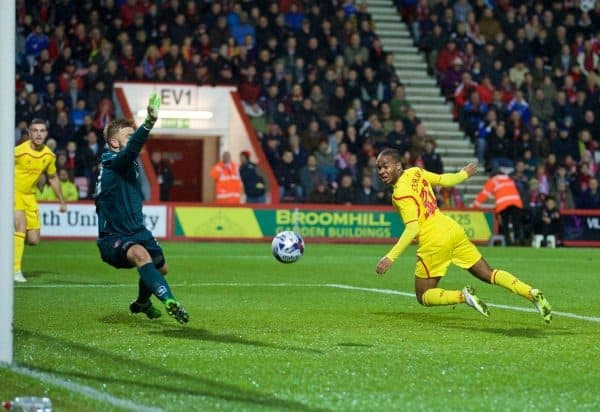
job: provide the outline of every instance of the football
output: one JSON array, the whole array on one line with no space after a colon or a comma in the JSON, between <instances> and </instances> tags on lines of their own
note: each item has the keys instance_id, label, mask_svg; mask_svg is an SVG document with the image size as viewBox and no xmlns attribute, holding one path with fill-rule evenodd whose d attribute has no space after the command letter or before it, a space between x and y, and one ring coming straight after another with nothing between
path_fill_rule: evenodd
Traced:
<instances>
[{"instance_id":1,"label":"football","mask_svg":"<svg viewBox=\"0 0 600 412\"><path fill-rule=\"evenodd\" d=\"M275 236L272 241L272 252L274 257L281 263L294 263L304 254L304 242L301 236L292 231L282 231Z\"/></svg>"}]
</instances>

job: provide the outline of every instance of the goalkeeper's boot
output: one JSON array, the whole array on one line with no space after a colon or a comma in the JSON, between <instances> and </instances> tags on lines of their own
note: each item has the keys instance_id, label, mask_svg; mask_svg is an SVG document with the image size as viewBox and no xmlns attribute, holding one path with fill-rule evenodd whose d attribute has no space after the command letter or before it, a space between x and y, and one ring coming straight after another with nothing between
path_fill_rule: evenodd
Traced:
<instances>
[{"instance_id":1,"label":"goalkeeper's boot","mask_svg":"<svg viewBox=\"0 0 600 412\"><path fill-rule=\"evenodd\" d=\"M552 310L551 306L543 294L539 289L531 289L530 293L531 299L534 305L539 312L545 322L549 324L552 320Z\"/></svg>"},{"instance_id":2,"label":"goalkeeper's boot","mask_svg":"<svg viewBox=\"0 0 600 412\"><path fill-rule=\"evenodd\" d=\"M173 299L166 299L165 304L166 310L169 315L177 320L179 323L184 324L188 322L189 316L187 312L183 306L177 301Z\"/></svg>"},{"instance_id":3,"label":"goalkeeper's boot","mask_svg":"<svg viewBox=\"0 0 600 412\"><path fill-rule=\"evenodd\" d=\"M14 282L16 282L22 283L27 282L27 280L23 275L21 271L17 271L15 272L14 273L14 278L13 276Z\"/></svg>"},{"instance_id":4,"label":"goalkeeper's boot","mask_svg":"<svg viewBox=\"0 0 600 412\"><path fill-rule=\"evenodd\" d=\"M465 299L465 303L473 308L486 317L489 316L489 310L486 304L476 295L473 287L469 286L465 286L462 291L463 296Z\"/></svg>"},{"instance_id":5,"label":"goalkeeper's boot","mask_svg":"<svg viewBox=\"0 0 600 412\"><path fill-rule=\"evenodd\" d=\"M149 319L153 319L161 317L162 315L161 311L156 308L152 305L151 300L145 303L141 303L134 301L130 304L129 308L132 314L140 313L144 313Z\"/></svg>"}]
</instances>

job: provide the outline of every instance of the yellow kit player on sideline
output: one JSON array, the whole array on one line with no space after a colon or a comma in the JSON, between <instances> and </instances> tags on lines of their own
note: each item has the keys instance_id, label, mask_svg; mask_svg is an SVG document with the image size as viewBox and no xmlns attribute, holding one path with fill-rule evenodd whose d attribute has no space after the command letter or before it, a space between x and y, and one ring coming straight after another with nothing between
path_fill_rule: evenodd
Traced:
<instances>
[{"instance_id":1,"label":"yellow kit player on sideline","mask_svg":"<svg viewBox=\"0 0 600 412\"><path fill-rule=\"evenodd\" d=\"M36 183L43 173L47 173L49 182L60 203L60 212L66 212L66 205L62 195L59 178L56 174L55 155L44 143L48 134L46 122L40 119L33 119L30 125L29 132L29 140L15 147L14 152L15 174L15 195L14 200L15 208L14 259L14 282L27 282L21 271L21 265L25 241L30 245L37 245L40 240L40 229L39 208L35 196Z\"/></svg>"},{"instance_id":2,"label":"yellow kit player on sideline","mask_svg":"<svg viewBox=\"0 0 600 412\"><path fill-rule=\"evenodd\" d=\"M417 262L415 272L415 285L416 297L420 304L427 306L449 305L465 303L478 311L485 316L489 316L487 305L477 296L472 286L465 286L462 290L446 290L438 287L438 283L446 273L450 262L466 270L484 282L499 285L531 301L538 310L546 323L550 323L552 319L551 307L541 291L524 283L507 271L491 268L481 255L476 247L467 237L463 228L451 218L443 214L438 208L432 185L447 187L455 186L477 173L476 164L469 164L457 173L437 174L415 167L404 170L402 165L400 152L394 149L383 149L377 158L378 175L385 184L393 185L393 205L399 212L405 225L405 229L398 241L388 253L380 259L376 267L376 272L382 276L412 241L418 236Z\"/></svg>"}]
</instances>

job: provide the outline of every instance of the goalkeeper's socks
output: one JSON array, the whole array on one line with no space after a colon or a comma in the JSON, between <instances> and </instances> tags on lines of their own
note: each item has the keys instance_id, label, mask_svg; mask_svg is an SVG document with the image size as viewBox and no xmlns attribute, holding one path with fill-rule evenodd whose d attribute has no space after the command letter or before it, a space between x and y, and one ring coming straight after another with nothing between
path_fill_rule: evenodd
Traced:
<instances>
[{"instance_id":1,"label":"goalkeeper's socks","mask_svg":"<svg viewBox=\"0 0 600 412\"><path fill-rule=\"evenodd\" d=\"M492 284L499 285L509 290L514 293L519 295L529 300L532 300L532 297L530 296L531 286L521 281L509 272L501 270L494 270L490 279Z\"/></svg>"},{"instance_id":2,"label":"goalkeeper's socks","mask_svg":"<svg viewBox=\"0 0 600 412\"><path fill-rule=\"evenodd\" d=\"M141 304L148 302L152 294L152 290L147 287L142 277L140 277L139 282L138 296L136 302L140 303Z\"/></svg>"},{"instance_id":3,"label":"goalkeeper's socks","mask_svg":"<svg viewBox=\"0 0 600 412\"><path fill-rule=\"evenodd\" d=\"M154 293L155 296L164 302L168 299L174 299L174 297L167 282L160 272L155 267L152 263L148 263L138 268L138 271L145 286Z\"/></svg>"}]
</instances>

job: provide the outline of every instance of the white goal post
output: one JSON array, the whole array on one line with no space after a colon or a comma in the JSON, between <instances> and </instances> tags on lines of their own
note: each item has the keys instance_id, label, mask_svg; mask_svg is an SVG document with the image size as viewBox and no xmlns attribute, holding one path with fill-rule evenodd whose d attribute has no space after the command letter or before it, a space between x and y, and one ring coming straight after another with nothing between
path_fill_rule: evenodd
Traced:
<instances>
[{"instance_id":1,"label":"white goal post","mask_svg":"<svg viewBox=\"0 0 600 412\"><path fill-rule=\"evenodd\" d=\"M0 246L0 363L12 363L13 357L13 304L14 300L13 281L13 245L14 219L13 215L14 179L14 152L15 118L15 33L16 8L14 0L8 0L3 4L3 8L0 19L0 53L5 63L0 65L0 94L1 98L0 113Z\"/></svg>"}]
</instances>

